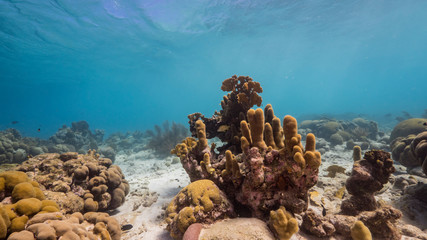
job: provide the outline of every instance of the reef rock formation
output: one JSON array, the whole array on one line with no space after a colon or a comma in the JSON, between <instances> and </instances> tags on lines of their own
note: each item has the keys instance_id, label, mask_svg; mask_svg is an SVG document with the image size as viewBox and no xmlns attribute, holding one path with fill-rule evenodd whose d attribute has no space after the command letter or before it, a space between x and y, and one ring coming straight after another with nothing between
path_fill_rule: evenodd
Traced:
<instances>
[{"instance_id":1,"label":"reef rock formation","mask_svg":"<svg viewBox=\"0 0 427 240\"><path fill-rule=\"evenodd\" d=\"M67 194L71 192L76 195L84 201L84 211L88 212L93 211L103 211L117 208L123 204L126 196L129 192L129 185L125 179L120 167L113 165L111 160L107 158L102 158L93 151L89 151L89 153L84 155L73 152L61 154L53 153L39 155L29 159L17 167L17 170L27 172L31 175L33 179L42 185L45 189L55 192L62 192ZM66 194L63 196L68 198Z\"/></svg>"},{"instance_id":2,"label":"reef rock formation","mask_svg":"<svg viewBox=\"0 0 427 240\"><path fill-rule=\"evenodd\" d=\"M229 199L247 207L251 212L252 216L267 220L270 210L275 210L282 206L292 213L300 213L306 210L308 205L308 190L317 183L318 169L321 162L320 153L315 151L315 136L308 133L305 150L301 143L301 136L297 132L297 121L292 116L285 116L282 127L280 119L275 116L272 106L268 104L265 109L249 109L254 103L260 104L261 99L258 95L262 90L258 83L253 82L249 77L234 77L224 81L222 89L233 92L227 95L222 103L223 110L220 114L216 113L212 119L203 118L196 120L192 131L196 133L197 139L187 138L171 152L180 157L183 166L192 181L203 179L210 179L226 194ZM216 126L216 133L220 126L227 130L228 137L221 137L211 131L210 136L214 135L227 142L223 148L215 149L215 145L209 146L207 140L209 134L206 125ZM215 119L216 124L212 124ZM219 151L218 155L215 150Z\"/></svg>"},{"instance_id":3,"label":"reef rock formation","mask_svg":"<svg viewBox=\"0 0 427 240\"><path fill-rule=\"evenodd\" d=\"M383 185L387 183L390 176L395 170L389 153L379 150L372 150L365 153L364 159L356 161L353 166L351 176L347 179L346 186L347 191L352 195L348 200L342 202L341 209L344 214L351 215L356 215L362 211L371 211L378 208L378 204L375 199L374 193L382 189Z\"/></svg>"},{"instance_id":4,"label":"reef rock formation","mask_svg":"<svg viewBox=\"0 0 427 240\"><path fill-rule=\"evenodd\" d=\"M387 183L390 176L395 170L389 153L379 150L373 150L365 153L364 159L355 161L352 172L346 183L347 191L351 194L350 198L344 200L341 206L341 214L323 216L310 209L303 214L303 219L302 228L311 234L321 237L331 236L335 234L339 234L345 237L349 237L355 234L353 227L357 221L361 221L371 232L374 239L395 240L401 239L401 234L399 230L396 226L396 222L403 215L400 211L390 206L377 202L374 197L375 192L381 190L383 185ZM361 228L359 222L356 227ZM367 228L363 231L367 234Z\"/></svg>"}]
</instances>

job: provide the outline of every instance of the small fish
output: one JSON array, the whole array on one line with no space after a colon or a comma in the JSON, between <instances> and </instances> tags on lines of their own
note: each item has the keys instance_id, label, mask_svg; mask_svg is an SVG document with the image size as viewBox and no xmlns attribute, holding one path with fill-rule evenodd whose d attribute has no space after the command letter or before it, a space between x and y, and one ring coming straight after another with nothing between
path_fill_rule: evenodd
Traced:
<instances>
[{"instance_id":1,"label":"small fish","mask_svg":"<svg viewBox=\"0 0 427 240\"><path fill-rule=\"evenodd\" d=\"M322 203L321 205L323 210L322 211L322 215L325 216L326 216L326 209Z\"/></svg>"},{"instance_id":2,"label":"small fish","mask_svg":"<svg viewBox=\"0 0 427 240\"><path fill-rule=\"evenodd\" d=\"M18 121L14 120L16 121L12 121L11 124L14 124L12 125L17 124L20 122Z\"/></svg>"},{"instance_id":3,"label":"small fish","mask_svg":"<svg viewBox=\"0 0 427 240\"><path fill-rule=\"evenodd\" d=\"M124 224L126 225L122 225L121 228L122 231L126 231L132 229L133 227L133 225L131 224Z\"/></svg>"},{"instance_id":4,"label":"small fish","mask_svg":"<svg viewBox=\"0 0 427 240\"><path fill-rule=\"evenodd\" d=\"M41 130L39 127L37 131L40 132Z\"/></svg>"},{"instance_id":5,"label":"small fish","mask_svg":"<svg viewBox=\"0 0 427 240\"><path fill-rule=\"evenodd\" d=\"M427 126L427 122L424 122L423 125L426 126Z\"/></svg>"}]
</instances>

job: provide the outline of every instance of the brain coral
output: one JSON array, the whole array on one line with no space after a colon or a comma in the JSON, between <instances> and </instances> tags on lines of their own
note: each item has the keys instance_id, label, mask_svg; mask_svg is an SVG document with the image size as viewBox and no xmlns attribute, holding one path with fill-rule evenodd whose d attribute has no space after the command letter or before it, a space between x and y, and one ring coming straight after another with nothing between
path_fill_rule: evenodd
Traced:
<instances>
[{"instance_id":1,"label":"brain coral","mask_svg":"<svg viewBox=\"0 0 427 240\"><path fill-rule=\"evenodd\" d=\"M210 180L199 180L190 184L179 192L174 198L167 208L166 213L167 216L166 221L168 223L167 228L171 235L175 239L181 239L183 235L189 226L194 223L213 223L215 220L233 216L233 206L227 199L224 193Z\"/></svg>"},{"instance_id":2,"label":"brain coral","mask_svg":"<svg viewBox=\"0 0 427 240\"><path fill-rule=\"evenodd\" d=\"M54 201L44 199L45 197L37 182L31 180L24 172L18 171L8 171L0 173L0 202L5 203L0 205L0 239L28 239L59 239L70 240L79 239L102 240L119 240L121 235L120 227L117 221L106 213L88 212L84 216L80 213L74 213L69 217L65 217L60 211L58 204ZM37 194L39 190L42 194ZM113 184L117 185L117 182Z\"/></svg>"},{"instance_id":3,"label":"brain coral","mask_svg":"<svg viewBox=\"0 0 427 240\"><path fill-rule=\"evenodd\" d=\"M390 136L390 143L392 143L396 138L401 137L405 137L409 135L414 134L415 135L427 130L427 125L424 124L427 122L427 119L421 118L411 118L413 119L408 119L401 122L395 126Z\"/></svg>"},{"instance_id":4,"label":"brain coral","mask_svg":"<svg viewBox=\"0 0 427 240\"><path fill-rule=\"evenodd\" d=\"M411 150L413 153L418 162L422 167L424 173L427 174L427 131L424 131L416 136L412 142L411 145Z\"/></svg>"},{"instance_id":5,"label":"brain coral","mask_svg":"<svg viewBox=\"0 0 427 240\"><path fill-rule=\"evenodd\" d=\"M38 213L55 212L60 210L55 202L48 200L44 200L45 197L37 182L31 181L24 172L16 171L6 171L0 173L0 202L4 203L1 207L0 214L2 218L0 221L0 231L1 229L0 239L4 239L8 234L24 230L26 224L29 219Z\"/></svg>"},{"instance_id":6,"label":"brain coral","mask_svg":"<svg viewBox=\"0 0 427 240\"><path fill-rule=\"evenodd\" d=\"M105 213L87 213L83 215L80 213L74 213L66 217L61 212L56 212L52 213L39 213L26 222L26 230L12 233L8 239L54 239L73 240L77 239L100 240L120 240L121 232L118 222L114 218L110 217Z\"/></svg>"},{"instance_id":7,"label":"brain coral","mask_svg":"<svg viewBox=\"0 0 427 240\"><path fill-rule=\"evenodd\" d=\"M423 131L417 135L411 134L405 137L399 137L394 140L391 146L392 153L393 159L398 161L409 169L420 166L422 166L423 171L426 175L427 173L427 131Z\"/></svg>"},{"instance_id":8,"label":"brain coral","mask_svg":"<svg viewBox=\"0 0 427 240\"><path fill-rule=\"evenodd\" d=\"M82 199L84 202L84 211L103 211L117 208L123 204L126 196L129 192L129 185L119 167L112 164L111 160L107 158L102 158L91 150L88 154L78 154L73 152L61 154L52 153L39 155L29 159L17 167L17 170L27 172L32 175L33 179L41 184L45 188L50 191L57 192L62 192L66 194L72 193ZM62 201L57 201L63 208ZM68 199L67 195L62 195ZM83 211L83 209L78 209L79 211Z\"/></svg>"}]
</instances>

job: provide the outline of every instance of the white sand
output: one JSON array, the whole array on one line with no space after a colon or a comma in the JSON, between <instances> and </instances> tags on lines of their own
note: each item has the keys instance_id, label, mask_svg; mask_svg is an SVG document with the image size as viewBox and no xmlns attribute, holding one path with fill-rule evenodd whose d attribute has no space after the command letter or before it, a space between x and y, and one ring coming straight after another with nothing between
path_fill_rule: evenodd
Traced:
<instances>
[{"instance_id":1,"label":"white sand","mask_svg":"<svg viewBox=\"0 0 427 240\"><path fill-rule=\"evenodd\" d=\"M189 179L180 163L169 165L173 158L161 159L156 159L147 151L143 151L139 153L130 155L117 155L115 163L120 166L130 184L130 194L127 196L125 204L119 208L114 215L121 224L132 224L133 228L123 233L122 238L127 240L150 239L168 240L172 239L169 234L165 229L164 216L163 218L164 207L168 205L175 195L184 187L190 183Z\"/></svg>"}]
</instances>

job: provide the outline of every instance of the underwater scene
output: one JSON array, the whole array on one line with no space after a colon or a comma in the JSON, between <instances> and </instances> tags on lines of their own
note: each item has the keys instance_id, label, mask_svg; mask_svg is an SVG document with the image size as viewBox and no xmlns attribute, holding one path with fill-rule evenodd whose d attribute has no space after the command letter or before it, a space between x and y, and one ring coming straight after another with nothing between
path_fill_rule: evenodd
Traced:
<instances>
[{"instance_id":1,"label":"underwater scene","mask_svg":"<svg viewBox=\"0 0 427 240\"><path fill-rule=\"evenodd\" d=\"M423 0L347 0L209 0L0 0L0 239L15 240L253 240L372 240L427 239L427 1Z\"/></svg>"}]
</instances>

